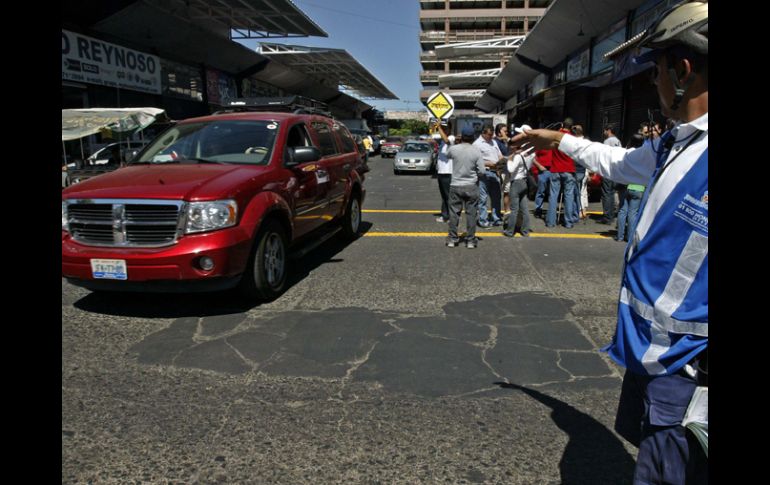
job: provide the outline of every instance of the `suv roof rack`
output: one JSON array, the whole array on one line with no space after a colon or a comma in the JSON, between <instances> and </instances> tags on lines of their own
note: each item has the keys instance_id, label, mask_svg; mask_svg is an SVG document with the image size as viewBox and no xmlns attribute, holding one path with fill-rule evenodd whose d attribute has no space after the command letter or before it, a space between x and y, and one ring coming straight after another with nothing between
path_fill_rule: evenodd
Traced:
<instances>
[{"instance_id":1,"label":"suv roof rack","mask_svg":"<svg viewBox=\"0 0 770 485\"><path fill-rule=\"evenodd\" d=\"M238 111L272 111L289 112L297 114L317 114L332 117L327 104L306 97L295 95L296 96L278 97L233 98L228 102L229 109L218 111L213 114L228 113Z\"/></svg>"}]
</instances>

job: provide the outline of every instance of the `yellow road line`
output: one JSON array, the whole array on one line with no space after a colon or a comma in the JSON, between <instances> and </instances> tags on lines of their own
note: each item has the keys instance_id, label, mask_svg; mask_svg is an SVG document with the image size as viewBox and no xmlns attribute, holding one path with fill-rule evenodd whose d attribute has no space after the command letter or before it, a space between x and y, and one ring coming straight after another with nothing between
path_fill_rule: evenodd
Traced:
<instances>
[{"instance_id":1,"label":"yellow road line","mask_svg":"<svg viewBox=\"0 0 770 485\"><path fill-rule=\"evenodd\" d=\"M394 210L372 209L362 209L362 213L402 213L425 214L438 214L441 212L440 209L434 210ZM598 212L588 211L587 214L596 215L602 215L604 212Z\"/></svg>"},{"instance_id":2,"label":"yellow road line","mask_svg":"<svg viewBox=\"0 0 770 485\"><path fill-rule=\"evenodd\" d=\"M366 237L447 237L447 232L368 232L363 235ZM612 237L593 234L579 234L557 233L549 233L537 234L531 233L529 237L538 238L562 238L585 239L609 239ZM475 236L484 238L489 237L504 237L503 233L493 233L477 232ZM464 233L459 235L461 237L465 235ZM522 236L516 234L517 238Z\"/></svg>"},{"instance_id":3,"label":"yellow road line","mask_svg":"<svg viewBox=\"0 0 770 485\"><path fill-rule=\"evenodd\" d=\"M440 209L435 211L431 210L381 210L363 209L362 212L367 213L408 213L431 214L438 214L441 212Z\"/></svg>"}]
</instances>

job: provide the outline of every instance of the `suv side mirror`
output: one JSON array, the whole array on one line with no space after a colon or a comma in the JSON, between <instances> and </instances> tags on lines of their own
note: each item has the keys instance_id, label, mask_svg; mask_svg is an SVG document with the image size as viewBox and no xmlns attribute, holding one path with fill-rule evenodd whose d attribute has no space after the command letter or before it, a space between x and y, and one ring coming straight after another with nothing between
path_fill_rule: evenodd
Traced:
<instances>
[{"instance_id":1,"label":"suv side mirror","mask_svg":"<svg viewBox=\"0 0 770 485\"><path fill-rule=\"evenodd\" d=\"M288 157L284 166L291 167L304 163L318 161L321 157L321 152L316 146L304 146L302 147L290 147L287 149Z\"/></svg>"}]
</instances>

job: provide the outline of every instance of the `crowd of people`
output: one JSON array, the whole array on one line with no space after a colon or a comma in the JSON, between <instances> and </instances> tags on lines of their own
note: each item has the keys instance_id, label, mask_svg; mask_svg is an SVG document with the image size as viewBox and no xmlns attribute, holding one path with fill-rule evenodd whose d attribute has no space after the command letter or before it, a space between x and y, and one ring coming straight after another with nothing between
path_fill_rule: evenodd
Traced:
<instances>
[{"instance_id":1,"label":"crowd of people","mask_svg":"<svg viewBox=\"0 0 770 485\"><path fill-rule=\"evenodd\" d=\"M558 150L552 149L534 151L513 141L505 124L484 127L478 138L471 128L462 131L459 144L468 144L476 150L462 149L463 161L455 162L454 155L461 151L454 148L455 136L447 136L440 123L434 126L441 138L437 167L438 182L441 199L441 215L436 221L450 224L447 246L457 246L456 225L452 226L451 211L460 211L456 214L458 221L463 208L476 227L486 228L502 226L503 235L513 237L517 227L522 237L528 237L532 230L528 205L528 193L535 192L534 217L544 218L547 228L554 228L560 220L568 230L587 217L588 197L588 181L592 174L582 165ZM599 224L616 224L617 232L615 239L622 242L628 241L645 188L642 184L624 185L605 177L602 181L602 199L603 215ZM661 134L660 124L653 121L641 123L637 132L630 136L625 146L629 149L641 147L645 141L657 140ZM559 131L586 140L583 126L567 116L563 122L550 125ZM476 184L478 191L477 197L468 199L462 204L452 203L452 187L462 187ZM605 145L622 147L614 126L607 124L603 132ZM476 248L475 228L473 234L466 232L467 247ZM477 158L470 159L471 154L481 159L483 168L472 170ZM525 124L513 130L521 133L532 128ZM542 208L548 199L547 212ZM468 198L468 187L462 190ZM470 204L476 205L472 214ZM519 213L523 221L518 225Z\"/></svg>"}]
</instances>

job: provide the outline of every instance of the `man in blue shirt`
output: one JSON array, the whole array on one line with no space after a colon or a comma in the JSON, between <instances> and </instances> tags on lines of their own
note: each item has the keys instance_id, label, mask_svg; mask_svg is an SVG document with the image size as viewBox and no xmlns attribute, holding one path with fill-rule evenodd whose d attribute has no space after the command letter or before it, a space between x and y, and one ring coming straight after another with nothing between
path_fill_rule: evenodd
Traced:
<instances>
[{"instance_id":1,"label":"man in blue shirt","mask_svg":"<svg viewBox=\"0 0 770 485\"><path fill-rule=\"evenodd\" d=\"M635 63L655 62L655 81L663 114L679 122L660 138L633 150L593 143L563 133L546 130L532 130L514 138L514 142L528 142L538 149L556 148L591 170L620 183L646 185L647 189L627 247L618 307L618 325L612 343L604 349L614 361L626 368L616 422L616 431L639 447L634 484L700 484L709 481L706 456L697 441L681 424L697 385L707 386L708 312L708 2L687 2L664 12L643 34L635 45L651 49L635 59Z\"/></svg>"}]
</instances>

